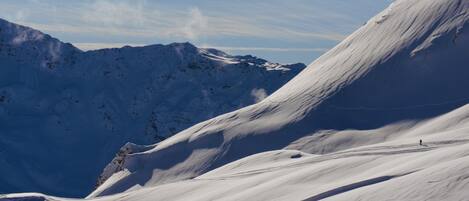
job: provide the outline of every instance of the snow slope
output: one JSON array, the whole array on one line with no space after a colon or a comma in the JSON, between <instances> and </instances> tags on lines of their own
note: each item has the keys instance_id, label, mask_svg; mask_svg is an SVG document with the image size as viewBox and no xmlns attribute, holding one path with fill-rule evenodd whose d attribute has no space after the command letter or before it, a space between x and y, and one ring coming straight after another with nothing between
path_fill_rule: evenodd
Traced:
<instances>
[{"instance_id":1,"label":"snow slope","mask_svg":"<svg viewBox=\"0 0 469 201\"><path fill-rule=\"evenodd\" d=\"M372 139L382 135L388 137L378 142L347 149L348 145L326 140L321 142L321 146L333 146L344 150L323 154L311 154L296 150L275 150L251 155L223 166L192 179L150 187L124 193L90 199L94 201L142 201L165 200L179 201L190 200L196 201L213 200L283 200L287 201L298 200L398 200L402 201L425 200L433 201L448 200L466 200L468 195L469 177L468 173L469 167L469 104L446 114L420 123L397 123L382 129L355 131L350 130L324 134L323 138L332 138L359 143L364 139ZM51 197L39 194L13 194L4 196L6 201L15 198L31 198L56 200L69 200L63 198ZM421 147L418 143L419 138L425 142ZM350 132L355 136L362 136L358 139L351 137Z\"/></svg>"},{"instance_id":2,"label":"snow slope","mask_svg":"<svg viewBox=\"0 0 469 201\"><path fill-rule=\"evenodd\" d=\"M126 145L132 151L122 154L121 170L111 176L88 199L97 201L120 200L144 201L155 200L407 200L465 200L469 195L467 189L469 185L469 100L466 95L469 58L469 35L467 25L469 18L469 0L397 0L392 6L379 14L335 48L317 60L286 85L260 103L215 118L198 124L160 143L148 146ZM7 200L27 198L32 199L69 200L40 194L13 194L2 196ZM420 138L425 142L422 146L418 144Z\"/></svg>"},{"instance_id":3,"label":"snow slope","mask_svg":"<svg viewBox=\"0 0 469 201\"><path fill-rule=\"evenodd\" d=\"M84 196L94 188L98 175L119 149L127 142L143 144L153 144L196 123L233 110L252 104L270 94L296 75L304 68L304 64L281 65L251 56L232 56L214 49L200 49L188 43L177 43L166 45L154 45L143 47L127 47L84 52L36 30L5 21L0 19L0 193L11 192L37 191L56 195L71 196Z\"/></svg>"},{"instance_id":4,"label":"snow slope","mask_svg":"<svg viewBox=\"0 0 469 201\"><path fill-rule=\"evenodd\" d=\"M398 130L396 125L393 129L369 131L369 138L373 138L375 134L386 134L390 139L385 139L380 142L320 155L293 150L279 150L259 153L233 162L190 180L161 185L131 192L102 198L97 200L206 200L356 200L467 200L469 181L468 173L469 165L469 130L469 105L437 118ZM342 136L340 132L326 137L338 137L346 141L360 141L362 140ZM322 146L334 146L344 148L339 142L323 142ZM424 145L420 146L417 142L421 137L424 141ZM356 131L354 135L360 135L365 133Z\"/></svg>"},{"instance_id":5,"label":"snow slope","mask_svg":"<svg viewBox=\"0 0 469 201\"><path fill-rule=\"evenodd\" d=\"M379 196L379 194L361 194L385 184L391 185L381 195L397 191L401 181L409 187L415 186L414 182L425 181L422 175L435 180L464 173L466 148L464 137L445 136L432 141L435 150L414 145L422 135L437 134L433 127L441 127L443 133L459 123L450 121L439 125L430 125L413 131L408 128L452 111L469 102L469 95L465 92L469 85L469 32L469 0L397 0L387 9L372 19L337 46L315 61L291 81L261 102L198 124L176 135L141 152L133 152L124 156L121 168L88 197L90 198L149 187L135 193L124 193L125 196L136 196L131 200L148 199L154 190L154 197L163 196L162 200L184 198L207 200L213 198L240 200L234 198L269 200L283 193L294 197L279 197L280 200L306 199L309 195L312 200L346 192L366 184L377 184L350 196ZM211 178L209 171L236 161L228 166L235 166L245 160L257 167L256 161L267 161L266 166L278 166L272 161L272 153L254 154L287 148L303 150L315 154L324 154L366 146L379 153L394 152L399 154L372 154L366 147L363 156L349 157L324 163L324 173L316 172L323 169L304 169L305 173L280 167L276 174L262 174L258 180L246 175L246 184L223 182L223 175L236 174L241 171L223 171L215 176L216 182L209 179L199 181L191 178ZM459 185L453 194L447 187L428 183L415 187L401 195L404 200L414 200L432 194L425 189L435 185L450 194L435 192L440 196L456 196L445 198L457 200L464 194ZM322 176L337 179L330 183L321 184L325 179L303 185L303 179ZM422 157L428 160L394 169L395 165ZM416 137L398 138L393 134L406 129L408 134ZM445 181L464 186L467 181L460 175L462 179ZM304 160L319 160L322 156L304 154ZM343 171L362 164L363 168L357 168L341 175ZM451 169L441 174L430 175L447 167ZM209 189L218 186L220 190L209 194ZM453 137L459 141L455 144L447 139ZM429 166L424 164L437 162L437 166ZM463 114L461 121L466 121L467 113ZM288 155L289 151L278 151L278 153ZM395 136L397 141L388 142ZM423 165L428 169L416 168ZM376 165L383 169L373 169ZM299 193L292 195L290 191Z\"/></svg>"}]
</instances>

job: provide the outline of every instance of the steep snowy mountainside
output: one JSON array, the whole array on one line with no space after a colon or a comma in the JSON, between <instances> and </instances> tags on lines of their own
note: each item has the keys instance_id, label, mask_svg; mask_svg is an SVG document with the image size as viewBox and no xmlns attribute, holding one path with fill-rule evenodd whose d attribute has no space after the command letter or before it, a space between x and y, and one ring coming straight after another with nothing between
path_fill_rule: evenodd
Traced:
<instances>
[{"instance_id":1,"label":"steep snowy mountainside","mask_svg":"<svg viewBox=\"0 0 469 201\"><path fill-rule=\"evenodd\" d=\"M127 47L83 52L69 44L64 43L36 30L0 20L0 193L34 191L63 196L83 196L92 191L99 174L124 143L152 144L195 124L221 114L252 104L273 92L301 71L305 66L301 64L282 65L271 63L259 58L252 57L232 56L217 50L200 49L189 43L175 43L167 45L152 45L144 47Z\"/></svg>"},{"instance_id":2,"label":"steep snowy mountainside","mask_svg":"<svg viewBox=\"0 0 469 201\"><path fill-rule=\"evenodd\" d=\"M469 20L469 0L397 0L390 7L370 20L340 44L312 63L307 68L281 88L261 102L198 124L156 145L151 150L127 155L121 171L112 176L89 197L107 195L134 189L165 184L193 178L231 162L256 153L300 145L301 149L322 153L329 152L314 148L321 141L300 142L316 134L331 131L384 129L388 126L403 122L408 122L397 127L404 127L449 112L469 102L469 96L465 92L469 85L469 70L467 66L469 62L469 32L467 24ZM373 143L386 139L386 135L361 143L349 144L346 148ZM329 151L341 150L333 148Z\"/></svg>"}]
</instances>

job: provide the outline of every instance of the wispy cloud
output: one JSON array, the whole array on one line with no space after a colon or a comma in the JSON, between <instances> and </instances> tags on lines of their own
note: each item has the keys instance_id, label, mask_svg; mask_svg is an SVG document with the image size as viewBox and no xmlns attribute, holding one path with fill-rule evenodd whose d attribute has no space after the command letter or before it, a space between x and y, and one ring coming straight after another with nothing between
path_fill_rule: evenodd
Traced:
<instances>
[{"instance_id":1,"label":"wispy cloud","mask_svg":"<svg viewBox=\"0 0 469 201\"><path fill-rule=\"evenodd\" d=\"M73 43L73 45L82 50L86 50L84 51L90 50L94 50L108 48L118 48L126 46L130 46L135 47L145 46L145 44L136 44L118 43Z\"/></svg>"},{"instance_id":2,"label":"wispy cloud","mask_svg":"<svg viewBox=\"0 0 469 201\"><path fill-rule=\"evenodd\" d=\"M222 46L202 45L200 46L203 48L212 48L221 50L226 51L264 51L283 52L325 52L329 49L325 48L294 48L274 47L236 47Z\"/></svg>"},{"instance_id":3,"label":"wispy cloud","mask_svg":"<svg viewBox=\"0 0 469 201\"><path fill-rule=\"evenodd\" d=\"M249 52L251 51L284 52L325 52L329 49L325 48L296 48L274 47L238 47L220 46L216 46L203 44L199 46L202 48L212 48L229 52L234 51L245 51ZM78 43L76 42L72 44L82 50L92 50L108 48L119 48L124 46L128 46L137 47L145 46L147 44L123 43Z\"/></svg>"},{"instance_id":4,"label":"wispy cloud","mask_svg":"<svg viewBox=\"0 0 469 201\"><path fill-rule=\"evenodd\" d=\"M207 17L203 15L199 8L196 7L189 10L189 18L184 29L183 28L186 37L193 40L197 39L200 34L203 33L203 30L209 29L208 25L208 21Z\"/></svg>"},{"instance_id":5,"label":"wispy cloud","mask_svg":"<svg viewBox=\"0 0 469 201\"><path fill-rule=\"evenodd\" d=\"M177 38L197 41L200 37L218 37L229 36L252 37L287 39L311 39L339 41L344 38L343 34L322 30L305 32L287 24L295 24L295 19L301 19L298 15L285 14L282 27L274 23L282 22L281 14L273 15L269 13L254 14L242 16L238 13L210 10L206 12L195 6L188 8L161 8L158 3L152 2L151 4L146 1L121 1L102 0L98 1L84 1L87 3L78 3L73 7L61 10L54 6L47 7L42 3L36 3L35 9L18 9L13 17L16 21L44 31L68 33L105 34L140 37ZM38 17L48 18L54 20L37 21ZM307 18L305 13L302 18ZM67 16L62 20L62 16Z\"/></svg>"},{"instance_id":6,"label":"wispy cloud","mask_svg":"<svg viewBox=\"0 0 469 201\"><path fill-rule=\"evenodd\" d=\"M109 26L113 27L118 26L141 26L146 24L147 16L147 10L145 10L143 6L142 1L136 1L131 3L123 1L99 0L85 6L82 10L81 14L81 18L86 24L102 26ZM153 15L157 14L155 10L154 10L149 14Z\"/></svg>"},{"instance_id":7,"label":"wispy cloud","mask_svg":"<svg viewBox=\"0 0 469 201\"><path fill-rule=\"evenodd\" d=\"M341 41L347 37L347 35L346 34L334 33L321 33L309 32L305 32L289 29L282 29L282 31L284 34L294 36L308 38L313 38L325 40L334 41Z\"/></svg>"}]
</instances>

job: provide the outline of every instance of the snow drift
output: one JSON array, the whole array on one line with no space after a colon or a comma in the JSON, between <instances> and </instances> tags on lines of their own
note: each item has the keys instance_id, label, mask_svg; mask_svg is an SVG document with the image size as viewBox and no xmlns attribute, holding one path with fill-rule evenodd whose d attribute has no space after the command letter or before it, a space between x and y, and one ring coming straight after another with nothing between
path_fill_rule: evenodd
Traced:
<instances>
[{"instance_id":1,"label":"snow drift","mask_svg":"<svg viewBox=\"0 0 469 201\"><path fill-rule=\"evenodd\" d=\"M346 173L349 180L341 180L316 189L311 188L321 183L316 180L306 190L301 181L287 176L272 180L277 183L272 186L253 188L257 185L269 183L271 179L284 174L262 175L263 179L249 180L251 174L246 175L251 185L236 182L230 187L229 182L206 180L200 182L197 178L207 178L203 174L227 164L231 167L243 164L244 159L233 164L229 163L253 154L280 149L300 149L315 154L324 154L397 139L398 133L419 136L438 132L430 129L425 133L416 134L413 126L447 113L468 103L469 97L465 90L469 87L469 36L467 23L469 18L469 0L398 0L384 11L373 18L337 46L309 65L306 69L276 92L257 104L205 121L185 130L145 151L126 155L121 171L117 172L88 197L108 195L122 192L126 195L135 195L134 200L146 200L142 195L154 192L165 199L176 200L189 197L193 200L223 199L230 200L248 199L267 200L282 192L294 197L280 197L279 200L303 199L316 200L352 190L357 186L373 185L370 189L379 187L371 184L401 181L411 187L414 181L423 181L409 175L427 175L447 167L453 167L447 174L459 174L466 166L462 162L467 161L462 155L467 152L467 145L461 145L454 149L438 152L444 158L454 151L462 160L442 162L431 169L422 170L418 168L402 167L402 171L394 171L390 168L398 162L407 161L402 158L394 160L375 171L367 171L361 176L354 175L381 163L352 158L349 165L345 165L346 159L325 163L327 172L319 175L318 169L305 169L303 174L298 173L298 178L311 174L319 176L340 178L342 170L364 163L364 167ZM203 196L213 186L222 186L217 197ZM253 161L272 158L268 153L253 156ZM424 193L427 186L423 185L415 188L415 192ZM444 130L452 128L450 122L438 125ZM411 142L418 140L406 137L404 141L412 150ZM399 190L395 184L381 194ZM296 156L306 155L310 158L321 157L295 152ZM466 180L458 180L457 186L467 184ZM402 195L408 200L414 197L410 193ZM389 160L385 156L374 158L380 161ZM221 175L235 173L221 169ZM363 190L353 195L360 196L369 191ZM239 198L227 192L241 192ZM287 188L293 192L303 192L295 195L287 193ZM283 166L276 167L274 162L274 169L285 170ZM293 186L282 187L290 181ZM148 188L131 192L143 186ZM466 121L466 112L461 121ZM260 165L271 165L270 161ZM408 152L404 145L402 152ZM331 192L336 186L343 186ZM368 195L372 197L381 193ZM400 149L392 149L399 153Z\"/></svg>"},{"instance_id":2,"label":"snow drift","mask_svg":"<svg viewBox=\"0 0 469 201\"><path fill-rule=\"evenodd\" d=\"M304 64L282 65L251 56L232 56L214 49L200 49L188 43L177 43L166 45L154 45L143 47L127 47L83 52L69 44L60 41L36 30L0 20L0 193L11 192L35 191L64 196L84 196L94 188L98 175L119 149L127 142L146 144L156 143L169 136L204 120L254 103L259 99L251 94L253 90L262 90L270 94L296 75L304 68Z\"/></svg>"}]
</instances>

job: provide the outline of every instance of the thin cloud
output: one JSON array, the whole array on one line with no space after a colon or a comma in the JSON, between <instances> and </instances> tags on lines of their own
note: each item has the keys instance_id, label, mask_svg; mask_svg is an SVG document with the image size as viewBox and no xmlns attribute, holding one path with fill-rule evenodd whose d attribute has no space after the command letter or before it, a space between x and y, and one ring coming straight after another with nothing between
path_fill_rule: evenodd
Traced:
<instances>
[{"instance_id":1,"label":"thin cloud","mask_svg":"<svg viewBox=\"0 0 469 201\"><path fill-rule=\"evenodd\" d=\"M90 24L109 26L127 26L136 25L138 26L145 25L146 17L144 14L146 11L143 7L142 3L138 1L133 2L129 3L122 1L117 1L101 0L99 1L95 1L84 9L81 16L83 22Z\"/></svg>"},{"instance_id":2,"label":"thin cloud","mask_svg":"<svg viewBox=\"0 0 469 201\"><path fill-rule=\"evenodd\" d=\"M116 43L73 43L74 46L82 50L86 51L91 50L95 50L109 48L120 48L126 46L138 47L145 46L145 44L134 44Z\"/></svg>"},{"instance_id":3,"label":"thin cloud","mask_svg":"<svg viewBox=\"0 0 469 201\"><path fill-rule=\"evenodd\" d=\"M190 39L195 40L199 37L199 35L203 33L203 30L209 29L208 25L208 21L207 17L203 15L199 8L196 7L189 10L189 18L183 30L186 37Z\"/></svg>"},{"instance_id":4,"label":"thin cloud","mask_svg":"<svg viewBox=\"0 0 469 201\"><path fill-rule=\"evenodd\" d=\"M283 31L285 34L289 34L289 35L302 37L309 38L323 39L324 40L335 41L339 42L346 38L348 36L344 34L334 33L323 33L305 32L297 31L289 29L283 29Z\"/></svg>"},{"instance_id":5,"label":"thin cloud","mask_svg":"<svg viewBox=\"0 0 469 201\"><path fill-rule=\"evenodd\" d=\"M330 49L322 48L292 48L272 47L238 47L220 46L202 45L202 48L212 48L221 50L226 51L263 51L282 52L325 52L329 50Z\"/></svg>"},{"instance_id":6,"label":"thin cloud","mask_svg":"<svg viewBox=\"0 0 469 201\"><path fill-rule=\"evenodd\" d=\"M204 44L199 46L202 48L212 48L225 51L260 51L283 52L325 52L329 50L326 48L294 48L272 47L238 47L220 46L216 46L208 45ZM133 43L129 44L125 43L74 43L72 44L82 50L94 50L108 48L119 48L125 46L139 47L144 46L149 44L137 44Z\"/></svg>"},{"instance_id":7,"label":"thin cloud","mask_svg":"<svg viewBox=\"0 0 469 201\"><path fill-rule=\"evenodd\" d=\"M8 14L8 10L16 10L16 13L8 15L15 21L47 32L76 33L93 35L94 34L108 34L116 36L123 36L153 38L160 38L178 40L184 39L194 41L200 38L217 37L254 37L284 40L322 40L339 41L345 37L339 33L329 33L319 26L316 30L306 31L288 24L295 24L295 20L300 19L299 14L294 15L293 19L287 14L280 16L267 13L241 15L231 12L226 12L210 9L205 13L197 7L185 9L165 8L159 7L158 3L152 2L151 6L147 1L119 1L101 0L88 3L76 2L72 5L68 5L67 9L59 9L55 6L48 6L43 3L35 5L33 9L19 7L5 10L0 8L0 11L4 11L4 16ZM306 14L302 14L303 18L308 18ZM48 19L43 21L39 20L41 18ZM282 22L279 26L276 22ZM286 19L277 19L284 17Z\"/></svg>"}]
</instances>

